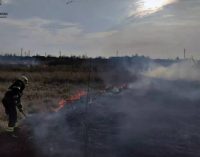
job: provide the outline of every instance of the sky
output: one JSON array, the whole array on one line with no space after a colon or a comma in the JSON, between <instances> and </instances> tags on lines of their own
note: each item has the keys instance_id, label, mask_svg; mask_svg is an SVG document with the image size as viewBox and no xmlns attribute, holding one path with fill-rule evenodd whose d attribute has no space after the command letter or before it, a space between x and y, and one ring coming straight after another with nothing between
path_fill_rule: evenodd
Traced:
<instances>
[{"instance_id":1,"label":"sky","mask_svg":"<svg viewBox=\"0 0 200 157\"><path fill-rule=\"evenodd\" d=\"M140 55L149 56L153 58L174 58L178 56L182 59L185 47L188 58L192 57L200 59L200 28L200 0L71 0L43 0L2 0L2 4L0 7L0 12L8 12L8 18L0 18L0 53L13 53L20 54L20 47L26 51L30 50L32 55L36 54L44 55L45 53L51 55L59 55L59 50L64 55L85 55L94 57L99 56L109 57L110 56L115 56L117 51L121 56L126 55Z\"/></svg>"}]
</instances>

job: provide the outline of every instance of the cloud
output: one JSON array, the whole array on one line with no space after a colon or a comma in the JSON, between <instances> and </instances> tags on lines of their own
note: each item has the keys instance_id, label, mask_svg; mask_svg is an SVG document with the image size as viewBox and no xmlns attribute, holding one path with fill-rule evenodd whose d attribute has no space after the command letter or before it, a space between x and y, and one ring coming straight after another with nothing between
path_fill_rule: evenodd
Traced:
<instances>
[{"instance_id":1,"label":"cloud","mask_svg":"<svg viewBox=\"0 0 200 157\"><path fill-rule=\"evenodd\" d=\"M12 3L12 0L2 0L2 4L8 4Z\"/></svg>"},{"instance_id":2,"label":"cloud","mask_svg":"<svg viewBox=\"0 0 200 157\"><path fill-rule=\"evenodd\" d=\"M135 10L130 12L130 16L135 16L142 17L153 14L160 11L164 9L164 7L165 7L178 1L179 0L158 0L160 1L154 0L137 0L135 3L136 10L135 8Z\"/></svg>"},{"instance_id":3,"label":"cloud","mask_svg":"<svg viewBox=\"0 0 200 157\"><path fill-rule=\"evenodd\" d=\"M188 49L190 52L190 56L198 57L200 49L198 41L200 40L198 33L200 24L199 19L200 14L199 13L200 8L196 0L190 1L179 1L179 3L174 3L168 7L163 6L162 11L159 11L155 14L141 18L134 16L129 17L130 10L136 12L135 4L139 1L134 0L118 1L120 0L113 1L109 0L95 1L90 0L86 1L77 1L72 5L66 7L64 1L60 0L56 2L52 0L48 1L29 1L19 0L11 3L4 8L9 14L8 19L1 19L0 24L1 28L0 33L1 36L0 41L1 51L18 51L21 47L36 51L45 51L48 53L55 55L60 50L64 51L63 54L68 55L74 54L77 55L86 54L92 56L100 56L98 55L108 56L115 55L118 49L120 55L128 55L137 54L149 56L156 58L173 58L181 55L184 48ZM95 7L99 5L99 9ZM165 6L169 5L168 2ZM37 7L37 13L35 10Z\"/></svg>"},{"instance_id":4,"label":"cloud","mask_svg":"<svg viewBox=\"0 0 200 157\"><path fill-rule=\"evenodd\" d=\"M20 47L41 48L46 45L47 47L52 44L60 44L64 44L73 42L75 37L76 36L80 34L81 30L78 25L74 24L61 22L59 26L59 21L57 25L54 24L57 22L53 21L53 22L49 20L38 18L32 18L34 19L22 20L8 19L2 20L0 25L4 30L5 31L0 31L1 37L1 43L6 41L12 45L12 47ZM13 40L17 40L16 41L14 46ZM54 31L51 31L52 27Z\"/></svg>"},{"instance_id":5,"label":"cloud","mask_svg":"<svg viewBox=\"0 0 200 157\"><path fill-rule=\"evenodd\" d=\"M31 19L18 20L16 19L6 19L2 20L0 25L2 29L0 32L1 37L0 40L1 51L7 49L7 45L12 45L12 48L17 49L21 47L28 49L35 50L46 50L51 52L60 50L60 49L76 51L81 51L80 56L84 49L87 49L92 55L92 51L94 52L97 47L98 50L97 42L102 39L116 32L113 31L107 32L85 33L83 29L78 24L65 22L48 20L39 18L33 18Z\"/></svg>"},{"instance_id":6,"label":"cloud","mask_svg":"<svg viewBox=\"0 0 200 157\"><path fill-rule=\"evenodd\" d=\"M174 21L172 16L163 18L157 18L156 22L149 19L143 20L133 24L124 25L119 28L105 31L95 32L86 32L80 24L39 18L23 19L2 19L0 24L1 28L0 33L1 36L0 41L1 51L18 51L21 47L35 51L45 51L52 55L58 54L58 51L63 51L63 54L68 55L74 54L79 55L86 54L92 56L99 56L101 55L106 56L115 55L118 49L120 55L131 55L136 53L157 58L160 57L177 57L176 52L182 51L184 47L198 50L198 41L199 37L197 33L198 31L199 25L198 21L188 20L184 20ZM194 57L198 56L198 52L197 50L195 55L193 52ZM164 22L167 18L168 23ZM148 23L148 29L145 29L147 25Z\"/></svg>"}]
</instances>

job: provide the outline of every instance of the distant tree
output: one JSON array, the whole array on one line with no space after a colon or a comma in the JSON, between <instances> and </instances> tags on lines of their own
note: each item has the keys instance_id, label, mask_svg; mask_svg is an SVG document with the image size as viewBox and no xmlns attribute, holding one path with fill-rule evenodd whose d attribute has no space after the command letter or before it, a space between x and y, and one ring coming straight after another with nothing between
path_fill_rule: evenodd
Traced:
<instances>
[{"instance_id":1,"label":"distant tree","mask_svg":"<svg viewBox=\"0 0 200 157\"><path fill-rule=\"evenodd\" d=\"M86 59L89 57L85 54L83 55L79 58Z\"/></svg>"}]
</instances>

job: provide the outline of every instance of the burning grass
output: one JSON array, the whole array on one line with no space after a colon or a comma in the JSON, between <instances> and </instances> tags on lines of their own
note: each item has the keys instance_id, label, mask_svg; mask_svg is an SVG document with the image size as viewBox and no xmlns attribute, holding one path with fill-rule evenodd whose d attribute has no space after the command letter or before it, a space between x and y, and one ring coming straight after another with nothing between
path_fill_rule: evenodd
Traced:
<instances>
[{"instance_id":1,"label":"burning grass","mask_svg":"<svg viewBox=\"0 0 200 157\"><path fill-rule=\"evenodd\" d=\"M87 94L87 92L83 90L79 90L73 94L66 99L61 99L58 104L59 106L53 111L57 112L62 109L65 105L70 104L81 99L81 97L88 95Z\"/></svg>"},{"instance_id":2,"label":"burning grass","mask_svg":"<svg viewBox=\"0 0 200 157\"><path fill-rule=\"evenodd\" d=\"M26 112L30 113L47 112L51 112L55 110L58 106L59 103L62 106L65 102L65 104L69 103L70 99L75 100L73 99L78 99L82 96L86 95L85 90L86 92L89 76L89 69L83 69L69 68L65 66L60 66L50 67L40 65L42 66L24 67L18 67L14 68L12 67L0 68L0 99L2 99L7 89L13 81L22 74L26 74L29 78L29 85L25 90L22 99L22 104L24 107ZM103 71L99 72L95 71L91 71L90 83L90 87L94 89L105 89L106 84L113 84L121 82L126 81L128 77L124 77L116 78L117 72ZM0 121L1 119L5 120L5 116L4 109L0 109ZM61 104L60 100L64 100ZM82 92L79 91L81 88ZM78 94L75 93L78 92Z\"/></svg>"},{"instance_id":3,"label":"burning grass","mask_svg":"<svg viewBox=\"0 0 200 157\"><path fill-rule=\"evenodd\" d=\"M149 157L154 156L175 157L179 156L184 157L196 157L199 153L200 133L199 118L199 104L200 100L197 96L200 92L196 87L200 84L195 82L175 81L171 81L156 79L148 79L149 83L144 86L137 86L147 79L138 81L127 88L121 88L122 86L114 87L121 89L121 92L114 92L110 89L102 93L97 91L89 94L92 100L88 105L84 97L78 101L72 101L69 105L67 104L58 111L51 114L39 115L33 117L26 122L33 127L34 140L37 147L45 156L58 156L62 157L69 156L74 156L78 157L83 155L100 157L104 156L108 157L135 156ZM66 100L62 102L66 103ZM86 111L86 105L88 106Z\"/></svg>"},{"instance_id":4,"label":"burning grass","mask_svg":"<svg viewBox=\"0 0 200 157\"><path fill-rule=\"evenodd\" d=\"M199 103L200 101L199 82L179 80L169 80L143 77L135 82L136 77L129 78L125 73L111 73L105 76L105 72L92 74L90 87L93 92L87 93L88 84L88 71L84 72L80 72L76 71L66 72L59 69L51 71L27 71L31 77L29 86L24 93L22 100L26 111L30 113L35 113L23 124L28 126L32 131L30 134L32 146L36 148L39 155L51 157L57 156L62 157L69 156L78 157L83 155L88 156L104 157L139 156L144 157L159 156L175 157L179 156L184 157L195 157L199 155L200 134L199 119ZM1 98L10 83L11 78L19 74L19 72L12 71L2 71L2 77L9 75L8 79L0 82ZM100 81L95 82L96 79L101 81L103 75L104 84ZM132 80L132 85L128 84L128 79ZM89 93L90 101L86 100ZM5 121L5 116L0 118Z\"/></svg>"}]
</instances>

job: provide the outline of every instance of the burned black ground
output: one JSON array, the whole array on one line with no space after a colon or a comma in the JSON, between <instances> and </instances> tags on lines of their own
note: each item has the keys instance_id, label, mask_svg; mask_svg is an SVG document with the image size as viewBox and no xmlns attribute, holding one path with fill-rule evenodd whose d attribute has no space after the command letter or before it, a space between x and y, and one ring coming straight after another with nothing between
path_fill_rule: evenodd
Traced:
<instances>
[{"instance_id":1,"label":"burned black ground","mask_svg":"<svg viewBox=\"0 0 200 157\"><path fill-rule=\"evenodd\" d=\"M157 79L152 79L147 78L134 83L129 88L117 93L110 91L103 93L95 92L90 95L91 99L88 104L85 98L68 106L56 113L41 115L36 115L32 117L27 121L27 125L32 126L33 146L41 153L36 156L40 155L45 157L64 156L73 157L77 156L114 157L119 157L123 156L132 157L138 156L143 157L196 157L200 156L199 146L200 144L200 103L199 92L200 83L187 81L169 81ZM144 81L149 83L144 85Z\"/></svg>"}]
</instances>

